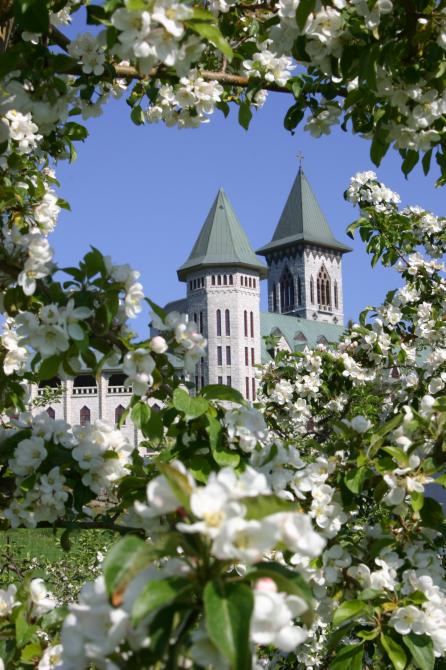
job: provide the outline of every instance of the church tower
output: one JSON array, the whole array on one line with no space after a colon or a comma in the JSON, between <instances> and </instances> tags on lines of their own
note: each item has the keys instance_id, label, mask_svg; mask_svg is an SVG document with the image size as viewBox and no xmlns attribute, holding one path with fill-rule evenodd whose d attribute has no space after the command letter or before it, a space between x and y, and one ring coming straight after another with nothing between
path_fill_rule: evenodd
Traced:
<instances>
[{"instance_id":1,"label":"church tower","mask_svg":"<svg viewBox=\"0 0 446 670\"><path fill-rule=\"evenodd\" d=\"M256 398L255 366L261 362L260 305L260 280L267 276L267 269L256 256L240 223L224 191L220 189L187 261L178 270L178 278L187 284L187 311L190 319L195 321L208 341L207 356L198 364L194 380L197 390L208 384L225 384L237 389L250 401Z\"/></svg>"},{"instance_id":2,"label":"church tower","mask_svg":"<svg viewBox=\"0 0 446 670\"><path fill-rule=\"evenodd\" d=\"M300 168L271 241L255 253L265 256L268 266L268 312L280 313L312 320L343 325L342 256L345 253L352 249L335 239L301 166Z\"/></svg>"}]
</instances>

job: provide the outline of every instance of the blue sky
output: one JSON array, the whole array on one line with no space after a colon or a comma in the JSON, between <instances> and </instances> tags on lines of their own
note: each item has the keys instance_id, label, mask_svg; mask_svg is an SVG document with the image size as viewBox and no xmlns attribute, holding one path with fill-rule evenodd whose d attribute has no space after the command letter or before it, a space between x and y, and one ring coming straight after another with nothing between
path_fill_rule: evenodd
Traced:
<instances>
[{"instance_id":1,"label":"blue sky","mask_svg":"<svg viewBox=\"0 0 446 670\"><path fill-rule=\"evenodd\" d=\"M176 130L159 124L136 127L131 121L125 99L109 102L101 118L87 121L90 136L85 143L78 145L78 160L72 165L60 163L56 173L62 184L60 194L71 202L72 212L63 212L52 241L59 265L74 265L92 244L119 263L127 262L140 271L146 295L161 304L185 295L185 285L178 282L175 271L187 258L219 187L223 186L254 248L260 247L271 239L298 168L297 152L304 152L304 169L336 237L354 247L354 252L344 256L344 293L345 317L355 319L361 309L370 304L379 304L387 291L399 283L395 271L371 267L360 240L350 243L345 234L346 226L357 217L355 209L343 200L343 193L353 173L373 168L368 155L369 143L337 129L329 136L316 140L299 128L294 137L283 128L283 116L292 99L282 94L271 94L265 107L255 114L248 133L239 126L235 107L226 120L218 110L211 118L210 123L194 130ZM401 195L404 204L417 204L444 215L444 190L434 188L436 172L426 178L418 168L406 181L400 170L400 158L395 152L390 152L378 171L378 177ZM133 323L137 332L144 333L148 317L146 311ZM263 282L263 303L265 309L266 282Z\"/></svg>"}]
</instances>

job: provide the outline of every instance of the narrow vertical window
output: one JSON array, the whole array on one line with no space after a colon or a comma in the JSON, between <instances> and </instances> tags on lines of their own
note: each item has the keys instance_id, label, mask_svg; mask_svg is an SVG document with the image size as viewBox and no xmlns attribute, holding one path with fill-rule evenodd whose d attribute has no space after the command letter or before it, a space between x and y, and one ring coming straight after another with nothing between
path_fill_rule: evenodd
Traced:
<instances>
[{"instance_id":1,"label":"narrow vertical window","mask_svg":"<svg viewBox=\"0 0 446 670\"><path fill-rule=\"evenodd\" d=\"M247 376L245 379L245 391L246 399L248 399L249 401L250 395L250 390L249 379Z\"/></svg>"},{"instance_id":2,"label":"narrow vertical window","mask_svg":"<svg viewBox=\"0 0 446 670\"><path fill-rule=\"evenodd\" d=\"M227 376L226 381L226 385L230 387L232 386L232 378L231 376Z\"/></svg>"},{"instance_id":3,"label":"narrow vertical window","mask_svg":"<svg viewBox=\"0 0 446 670\"><path fill-rule=\"evenodd\" d=\"M217 310L216 315L216 324L217 336L221 336L221 310Z\"/></svg>"},{"instance_id":4,"label":"narrow vertical window","mask_svg":"<svg viewBox=\"0 0 446 670\"><path fill-rule=\"evenodd\" d=\"M115 425L118 426L121 419L125 411L125 409L120 403L115 409ZM125 419L122 424L125 425Z\"/></svg>"},{"instance_id":5,"label":"narrow vertical window","mask_svg":"<svg viewBox=\"0 0 446 670\"><path fill-rule=\"evenodd\" d=\"M211 282L212 285L215 285L216 281L215 283L215 275L212 275Z\"/></svg>"},{"instance_id":6,"label":"narrow vertical window","mask_svg":"<svg viewBox=\"0 0 446 670\"><path fill-rule=\"evenodd\" d=\"M301 305L302 303L302 290L301 279L299 275L298 278L298 305Z\"/></svg>"},{"instance_id":7,"label":"narrow vertical window","mask_svg":"<svg viewBox=\"0 0 446 670\"><path fill-rule=\"evenodd\" d=\"M194 323L198 326L198 317L197 313L194 313L193 316Z\"/></svg>"},{"instance_id":8,"label":"narrow vertical window","mask_svg":"<svg viewBox=\"0 0 446 670\"><path fill-rule=\"evenodd\" d=\"M83 426L90 424L91 419L91 415L90 410L87 406L83 406L80 411L80 425Z\"/></svg>"},{"instance_id":9,"label":"narrow vertical window","mask_svg":"<svg viewBox=\"0 0 446 670\"><path fill-rule=\"evenodd\" d=\"M222 364L222 348L223 347L219 346L217 348L217 363L220 367Z\"/></svg>"},{"instance_id":10,"label":"narrow vertical window","mask_svg":"<svg viewBox=\"0 0 446 670\"><path fill-rule=\"evenodd\" d=\"M51 419L55 419L55 411L52 407L48 407L46 411L46 412Z\"/></svg>"},{"instance_id":11,"label":"narrow vertical window","mask_svg":"<svg viewBox=\"0 0 446 670\"><path fill-rule=\"evenodd\" d=\"M204 323L203 318L203 311L200 311L199 316L199 325L200 333L203 334Z\"/></svg>"},{"instance_id":12,"label":"narrow vertical window","mask_svg":"<svg viewBox=\"0 0 446 670\"><path fill-rule=\"evenodd\" d=\"M249 286L251 289L252 285L252 279L250 276L248 282L249 282Z\"/></svg>"},{"instance_id":13,"label":"narrow vertical window","mask_svg":"<svg viewBox=\"0 0 446 670\"><path fill-rule=\"evenodd\" d=\"M224 285L227 285L227 275L224 275L223 280Z\"/></svg>"},{"instance_id":14,"label":"narrow vertical window","mask_svg":"<svg viewBox=\"0 0 446 670\"><path fill-rule=\"evenodd\" d=\"M277 312L277 299L276 284L273 284L272 289L272 296L273 312Z\"/></svg>"},{"instance_id":15,"label":"narrow vertical window","mask_svg":"<svg viewBox=\"0 0 446 670\"><path fill-rule=\"evenodd\" d=\"M192 287L193 285L191 280L189 283L189 290L192 290Z\"/></svg>"},{"instance_id":16,"label":"narrow vertical window","mask_svg":"<svg viewBox=\"0 0 446 670\"><path fill-rule=\"evenodd\" d=\"M247 347L245 347L245 365L248 366L249 364L249 348Z\"/></svg>"},{"instance_id":17,"label":"narrow vertical window","mask_svg":"<svg viewBox=\"0 0 446 670\"><path fill-rule=\"evenodd\" d=\"M225 312L225 333L227 336L230 335L230 313L229 309L226 309Z\"/></svg>"},{"instance_id":18,"label":"narrow vertical window","mask_svg":"<svg viewBox=\"0 0 446 670\"><path fill-rule=\"evenodd\" d=\"M218 384L222 385L223 383L223 378L222 376L218 376Z\"/></svg>"},{"instance_id":19,"label":"narrow vertical window","mask_svg":"<svg viewBox=\"0 0 446 670\"><path fill-rule=\"evenodd\" d=\"M256 288L256 280L254 277L252 281L253 285L253 288Z\"/></svg>"},{"instance_id":20,"label":"narrow vertical window","mask_svg":"<svg viewBox=\"0 0 446 670\"><path fill-rule=\"evenodd\" d=\"M201 279L201 287L203 288L205 285L205 279L203 276Z\"/></svg>"},{"instance_id":21,"label":"narrow vertical window","mask_svg":"<svg viewBox=\"0 0 446 670\"><path fill-rule=\"evenodd\" d=\"M255 337L254 336L254 316L252 310L250 313L250 324L251 338Z\"/></svg>"},{"instance_id":22,"label":"narrow vertical window","mask_svg":"<svg viewBox=\"0 0 446 670\"><path fill-rule=\"evenodd\" d=\"M217 279L218 285L221 285L222 281L221 283L221 275L218 275Z\"/></svg>"},{"instance_id":23,"label":"narrow vertical window","mask_svg":"<svg viewBox=\"0 0 446 670\"><path fill-rule=\"evenodd\" d=\"M253 348L251 348L251 365L254 366L255 364L255 349Z\"/></svg>"},{"instance_id":24,"label":"narrow vertical window","mask_svg":"<svg viewBox=\"0 0 446 670\"><path fill-rule=\"evenodd\" d=\"M314 304L314 283L313 276L311 276L310 281L310 295L311 303Z\"/></svg>"},{"instance_id":25,"label":"narrow vertical window","mask_svg":"<svg viewBox=\"0 0 446 670\"><path fill-rule=\"evenodd\" d=\"M232 285L233 285L233 275L230 275L229 278L229 284Z\"/></svg>"},{"instance_id":26,"label":"narrow vertical window","mask_svg":"<svg viewBox=\"0 0 446 670\"><path fill-rule=\"evenodd\" d=\"M256 391L255 378L252 378L252 400L255 400L256 398Z\"/></svg>"},{"instance_id":27,"label":"narrow vertical window","mask_svg":"<svg viewBox=\"0 0 446 670\"><path fill-rule=\"evenodd\" d=\"M203 388L205 386L204 377L202 374L201 379L201 388Z\"/></svg>"},{"instance_id":28,"label":"narrow vertical window","mask_svg":"<svg viewBox=\"0 0 446 670\"><path fill-rule=\"evenodd\" d=\"M227 365L231 365L231 348L230 346L226 346L226 363Z\"/></svg>"},{"instance_id":29,"label":"narrow vertical window","mask_svg":"<svg viewBox=\"0 0 446 670\"><path fill-rule=\"evenodd\" d=\"M248 314L246 310L244 312L244 333L245 337L248 337Z\"/></svg>"},{"instance_id":30,"label":"narrow vertical window","mask_svg":"<svg viewBox=\"0 0 446 670\"><path fill-rule=\"evenodd\" d=\"M198 392L199 388L199 378L197 374L195 377L195 388Z\"/></svg>"},{"instance_id":31,"label":"narrow vertical window","mask_svg":"<svg viewBox=\"0 0 446 670\"><path fill-rule=\"evenodd\" d=\"M336 280L334 283L334 300L335 308L338 309L338 286Z\"/></svg>"}]
</instances>

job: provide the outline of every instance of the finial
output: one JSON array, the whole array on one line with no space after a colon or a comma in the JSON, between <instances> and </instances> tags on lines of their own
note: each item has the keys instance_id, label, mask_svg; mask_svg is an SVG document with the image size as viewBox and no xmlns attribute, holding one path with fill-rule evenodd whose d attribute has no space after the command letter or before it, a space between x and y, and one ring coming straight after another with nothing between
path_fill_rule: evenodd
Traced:
<instances>
[{"instance_id":1,"label":"finial","mask_svg":"<svg viewBox=\"0 0 446 670\"><path fill-rule=\"evenodd\" d=\"M303 168L304 155L302 151L299 151L297 155L297 157L299 161L299 167L301 171Z\"/></svg>"}]
</instances>

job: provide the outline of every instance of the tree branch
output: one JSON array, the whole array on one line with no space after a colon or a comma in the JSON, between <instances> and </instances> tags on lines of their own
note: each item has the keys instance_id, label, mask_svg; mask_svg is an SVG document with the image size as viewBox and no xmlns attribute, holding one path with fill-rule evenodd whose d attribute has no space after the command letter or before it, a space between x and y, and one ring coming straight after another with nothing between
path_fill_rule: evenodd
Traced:
<instances>
[{"instance_id":1,"label":"tree branch","mask_svg":"<svg viewBox=\"0 0 446 670\"><path fill-rule=\"evenodd\" d=\"M95 529L109 530L124 535L129 533L133 533L139 535L144 535L144 531L140 529L121 525L106 521L82 521L82 522L57 520L53 523L47 522L39 522L37 528L48 528L71 529L74 531L79 529L84 530L97 530Z\"/></svg>"}]
</instances>

